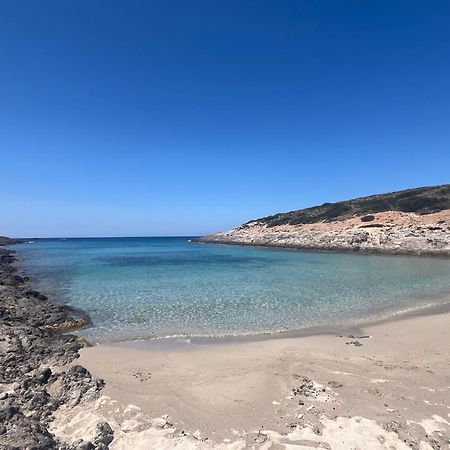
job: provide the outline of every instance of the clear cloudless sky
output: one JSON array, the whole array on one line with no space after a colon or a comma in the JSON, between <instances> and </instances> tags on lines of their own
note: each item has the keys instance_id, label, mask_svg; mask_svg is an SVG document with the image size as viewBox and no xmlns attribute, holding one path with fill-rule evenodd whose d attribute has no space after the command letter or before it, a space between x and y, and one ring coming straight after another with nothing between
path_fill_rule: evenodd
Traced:
<instances>
[{"instance_id":1,"label":"clear cloudless sky","mask_svg":"<svg viewBox=\"0 0 450 450\"><path fill-rule=\"evenodd\" d=\"M1 0L0 9L0 235L27 236L195 235L225 229L260 216L354 197L450 181L450 2L446 0L291 1L207 0L99 1Z\"/></svg>"}]
</instances>

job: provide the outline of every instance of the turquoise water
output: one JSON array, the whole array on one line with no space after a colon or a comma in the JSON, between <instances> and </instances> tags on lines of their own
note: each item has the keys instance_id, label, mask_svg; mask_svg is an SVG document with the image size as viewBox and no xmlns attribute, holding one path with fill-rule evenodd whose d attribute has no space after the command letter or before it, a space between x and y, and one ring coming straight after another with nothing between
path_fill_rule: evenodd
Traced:
<instances>
[{"instance_id":1,"label":"turquoise water","mask_svg":"<svg viewBox=\"0 0 450 450\"><path fill-rule=\"evenodd\" d=\"M13 246L21 254L25 271L33 277L35 286L45 293L88 313L94 325L82 333L91 341L104 342L156 337L204 335L210 336L249 334L324 325L343 324L422 306L450 292L450 260L446 259L299 252L283 250L191 243L188 238L92 238L88 239L45 239Z\"/></svg>"}]
</instances>

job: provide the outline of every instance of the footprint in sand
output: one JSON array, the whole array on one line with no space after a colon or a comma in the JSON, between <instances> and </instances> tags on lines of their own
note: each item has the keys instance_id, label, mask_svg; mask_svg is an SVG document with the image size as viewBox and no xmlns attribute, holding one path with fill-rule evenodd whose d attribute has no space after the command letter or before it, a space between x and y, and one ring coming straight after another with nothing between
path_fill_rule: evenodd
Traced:
<instances>
[{"instance_id":1,"label":"footprint in sand","mask_svg":"<svg viewBox=\"0 0 450 450\"><path fill-rule=\"evenodd\" d=\"M143 382L147 381L151 379L152 375L150 372L134 372L133 371L132 376L137 379L141 382Z\"/></svg>"}]
</instances>

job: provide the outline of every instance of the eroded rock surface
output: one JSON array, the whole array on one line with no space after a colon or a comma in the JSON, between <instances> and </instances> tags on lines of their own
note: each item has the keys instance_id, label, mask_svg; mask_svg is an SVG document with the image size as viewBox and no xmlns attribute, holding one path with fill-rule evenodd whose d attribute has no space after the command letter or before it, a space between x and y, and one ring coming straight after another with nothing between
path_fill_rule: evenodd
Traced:
<instances>
[{"instance_id":1,"label":"eroded rock surface","mask_svg":"<svg viewBox=\"0 0 450 450\"><path fill-rule=\"evenodd\" d=\"M199 238L201 242L293 248L298 249L393 254L450 256L450 184L437 186L418 188L384 194L375 195L334 203L325 203L319 206L277 214L250 221L229 231L217 233Z\"/></svg>"},{"instance_id":2,"label":"eroded rock surface","mask_svg":"<svg viewBox=\"0 0 450 450\"><path fill-rule=\"evenodd\" d=\"M60 332L87 323L88 319L84 317L74 317L73 312L67 307L50 302L47 297L29 287L29 279L18 274L14 265L15 253L0 247L0 450L38 450L59 449L64 450L87 449L107 449L113 438L112 430L107 423L98 423L98 435L93 442L80 441L73 443L62 442L48 430L54 411L63 405L74 406L98 397L103 386L103 381L92 377L88 370L78 365L70 365L77 357L82 342L76 336ZM11 240L1 237L0 244L13 244Z\"/></svg>"},{"instance_id":3,"label":"eroded rock surface","mask_svg":"<svg viewBox=\"0 0 450 450\"><path fill-rule=\"evenodd\" d=\"M374 218L367 222L366 216L359 216L331 221L302 224L289 224L270 226L262 221L253 221L226 232L221 232L200 238L200 241L229 244L292 248L310 250L337 251L368 253L411 255L450 256L450 209L424 215L394 211L379 212L371 216Z\"/></svg>"}]
</instances>

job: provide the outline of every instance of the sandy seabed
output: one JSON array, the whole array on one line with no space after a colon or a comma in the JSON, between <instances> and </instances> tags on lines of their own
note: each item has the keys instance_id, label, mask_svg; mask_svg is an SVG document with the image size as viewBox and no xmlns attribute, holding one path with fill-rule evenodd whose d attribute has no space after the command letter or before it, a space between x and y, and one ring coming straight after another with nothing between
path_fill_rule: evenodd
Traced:
<instances>
[{"instance_id":1,"label":"sandy seabed","mask_svg":"<svg viewBox=\"0 0 450 450\"><path fill-rule=\"evenodd\" d=\"M335 450L408 449L430 450L450 448L450 313L412 317L364 327L357 336L322 335L227 343L193 344L170 344L146 342L96 346L83 349L78 362L106 381L105 393L96 403L82 404L73 409L60 408L57 412L52 431L69 442L95 434L95 424L100 420L108 420L116 436L110 446L111 450L126 449L313 449L322 448Z\"/></svg>"}]
</instances>

